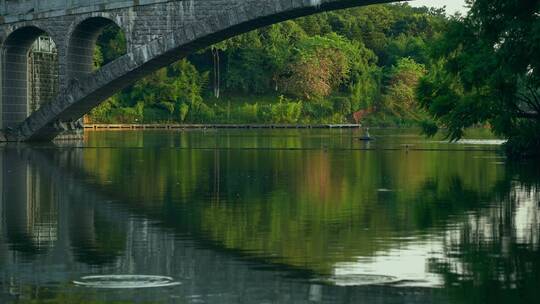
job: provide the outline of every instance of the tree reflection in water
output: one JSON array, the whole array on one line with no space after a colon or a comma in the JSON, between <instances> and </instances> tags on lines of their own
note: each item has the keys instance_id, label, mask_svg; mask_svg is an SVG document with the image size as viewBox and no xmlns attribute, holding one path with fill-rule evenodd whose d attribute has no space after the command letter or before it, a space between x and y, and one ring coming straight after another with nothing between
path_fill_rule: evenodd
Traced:
<instances>
[{"instance_id":1,"label":"tree reflection in water","mask_svg":"<svg viewBox=\"0 0 540 304\"><path fill-rule=\"evenodd\" d=\"M3 292L16 285L21 295L28 296L28 287L42 292L46 285L55 282L49 298L96 299L94 295L71 289L66 283L83 275L95 273L130 273L139 272L172 276L188 281L194 290L179 289L185 295L202 295L212 303L211 288L231 297L218 303L237 303L237 299L289 303L285 296L298 297L300 303L312 301L353 303L360 298L397 303L405 297L410 302L503 302L516 297L533 300L540 282L539 195L540 173L534 164L494 166L491 152L373 152L330 150L238 150L222 148L224 138L216 136L212 149L155 148L165 140L174 147L184 141L192 144L199 138L195 134L162 138L154 134L147 140L124 141L121 148L74 148L2 149L2 238L0 242L0 264L3 277L1 284ZM381 287L336 287L319 282L343 282L353 271L405 275L407 267L415 277L400 277L401 282ZM312 145L309 138L290 136L287 144L300 148ZM273 144L254 135L240 145ZM255 293L242 294L248 285ZM167 296L158 292L146 298ZM46 271L36 274L36 267ZM413 301L413 294L423 295ZM336 280L315 280L322 277Z\"/></svg>"},{"instance_id":2,"label":"tree reflection in water","mask_svg":"<svg viewBox=\"0 0 540 304\"><path fill-rule=\"evenodd\" d=\"M507 165L505 179L499 182L494 191L494 202L474 214L468 215L465 220L459 223L459 228L446 236L444 258L432 260L430 264L432 271L443 275L445 287L456 301L466 303L507 303L514 302L533 303L540 297L540 266L540 195L539 168L538 164Z\"/></svg>"}]
</instances>

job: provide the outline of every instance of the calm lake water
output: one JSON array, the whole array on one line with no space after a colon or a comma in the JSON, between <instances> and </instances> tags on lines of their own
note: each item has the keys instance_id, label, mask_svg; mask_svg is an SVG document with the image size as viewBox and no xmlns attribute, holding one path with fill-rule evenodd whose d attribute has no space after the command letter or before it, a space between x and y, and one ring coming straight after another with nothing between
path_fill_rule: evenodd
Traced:
<instances>
[{"instance_id":1,"label":"calm lake water","mask_svg":"<svg viewBox=\"0 0 540 304\"><path fill-rule=\"evenodd\" d=\"M84 142L49 145L17 145L0 147L0 303L373 303L532 303L540 299L540 167L536 162L509 163L500 151L500 142L481 129L470 133L465 141L454 143L420 137L414 130L371 130L377 140L367 143L354 139L362 133L357 130L197 130L185 131L87 132ZM98 275L164 275L168 286L151 288L97 288L74 283L97 283L101 287L148 287L162 282L154 278L115 277L83 278Z\"/></svg>"}]
</instances>

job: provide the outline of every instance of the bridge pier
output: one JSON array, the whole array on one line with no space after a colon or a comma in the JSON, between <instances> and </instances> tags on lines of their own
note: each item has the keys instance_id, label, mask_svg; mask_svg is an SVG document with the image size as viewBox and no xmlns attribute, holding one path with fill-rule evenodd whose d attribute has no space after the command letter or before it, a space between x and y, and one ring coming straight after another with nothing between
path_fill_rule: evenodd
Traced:
<instances>
[{"instance_id":1,"label":"bridge pier","mask_svg":"<svg viewBox=\"0 0 540 304\"><path fill-rule=\"evenodd\" d=\"M10 132L22 123L28 116L37 111L45 104L51 101L58 96L60 79L58 50L53 40L46 32L34 27L26 27L12 33L4 44L2 55L1 107L0 124L3 131L0 135L0 141L11 141ZM71 128L65 128L66 132L59 138L76 137L82 138L83 126L78 124Z\"/></svg>"}]
</instances>

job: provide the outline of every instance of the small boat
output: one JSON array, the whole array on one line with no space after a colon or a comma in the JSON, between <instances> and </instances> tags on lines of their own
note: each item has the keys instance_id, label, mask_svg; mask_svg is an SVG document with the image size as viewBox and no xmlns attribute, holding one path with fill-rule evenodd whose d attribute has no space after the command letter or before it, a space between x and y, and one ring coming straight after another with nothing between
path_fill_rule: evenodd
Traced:
<instances>
[{"instance_id":1,"label":"small boat","mask_svg":"<svg viewBox=\"0 0 540 304\"><path fill-rule=\"evenodd\" d=\"M372 141L376 139L370 135L369 132L369 128L366 128L365 134L362 136L357 138L358 140L363 141Z\"/></svg>"},{"instance_id":2,"label":"small boat","mask_svg":"<svg viewBox=\"0 0 540 304\"><path fill-rule=\"evenodd\" d=\"M367 136L364 136L356 138L361 141L371 141L375 140L375 138Z\"/></svg>"}]
</instances>

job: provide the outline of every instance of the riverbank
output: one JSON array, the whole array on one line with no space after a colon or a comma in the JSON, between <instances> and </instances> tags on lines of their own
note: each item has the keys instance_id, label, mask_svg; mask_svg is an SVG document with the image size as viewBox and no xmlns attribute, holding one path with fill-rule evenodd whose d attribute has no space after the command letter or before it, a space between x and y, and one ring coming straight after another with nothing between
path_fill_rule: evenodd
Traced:
<instances>
[{"instance_id":1,"label":"riverbank","mask_svg":"<svg viewBox=\"0 0 540 304\"><path fill-rule=\"evenodd\" d=\"M349 129L360 128L361 124L284 124L85 124L83 128L93 130L130 130L139 129L143 130L150 129L334 129L332 128Z\"/></svg>"}]
</instances>

